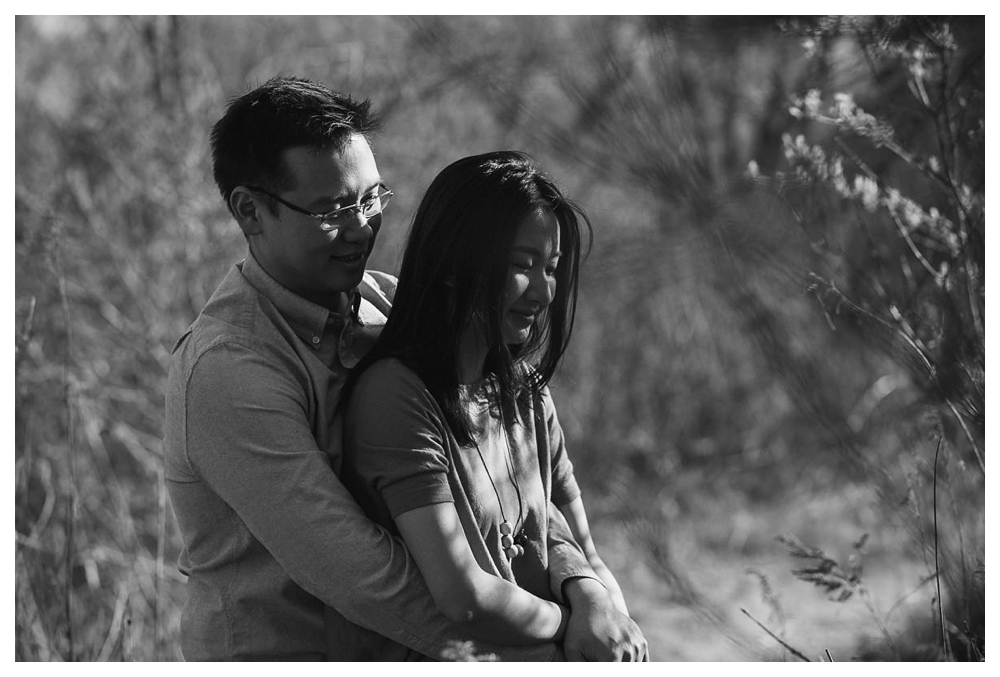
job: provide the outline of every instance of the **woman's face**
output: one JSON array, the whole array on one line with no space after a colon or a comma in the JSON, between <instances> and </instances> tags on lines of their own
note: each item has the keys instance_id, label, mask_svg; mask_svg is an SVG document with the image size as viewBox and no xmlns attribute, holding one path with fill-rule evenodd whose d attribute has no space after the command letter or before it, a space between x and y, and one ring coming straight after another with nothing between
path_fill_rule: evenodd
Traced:
<instances>
[{"instance_id":1,"label":"woman's face","mask_svg":"<svg viewBox=\"0 0 1000 677\"><path fill-rule=\"evenodd\" d=\"M502 303L503 319L503 339L508 344L523 344L529 337L537 316L546 309L555 296L556 284L555 272L560 258L560 231L558 222L552 212L538 210L521 223L509 257L508 275Z\"/></svg>"}]
</instances>

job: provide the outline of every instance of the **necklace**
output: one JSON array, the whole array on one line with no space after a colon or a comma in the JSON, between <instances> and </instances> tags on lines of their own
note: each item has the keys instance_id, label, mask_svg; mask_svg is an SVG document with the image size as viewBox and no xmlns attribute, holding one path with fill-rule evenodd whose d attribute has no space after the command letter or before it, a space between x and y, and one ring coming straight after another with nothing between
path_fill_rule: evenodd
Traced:
<instances>
[{"instance_id":1,"label":"necklace","mask_svg":"<svg viewBox=\"0 0 1000 677\"><path fill-rule=\"evenodd\" d=\"M489 470L478 443L474 441L477 452L496 495L501 514L502 521L498 528L501 535L501 546L508 559L512 560L524 553L524 546L515 540L521 540L521 535L518 530L523 526L523 505L520 489L513 468L509 440L502 411L500 415L500 426L503 432L505 447L505 466L516 491L518 503L518 517L513 527L507 519L499 492Z\"/></svg>"}]
</instances>

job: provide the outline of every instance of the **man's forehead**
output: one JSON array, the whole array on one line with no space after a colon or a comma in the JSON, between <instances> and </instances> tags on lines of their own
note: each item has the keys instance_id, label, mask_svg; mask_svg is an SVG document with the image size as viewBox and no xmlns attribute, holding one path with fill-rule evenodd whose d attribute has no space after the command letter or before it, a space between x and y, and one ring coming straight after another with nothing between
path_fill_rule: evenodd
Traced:
<instances>
[{"instance_id":1,"label":"man's forehead","mask_svg":"<svg viewBox=\"0 0 1000 677\"><path fill-rule=\"evenodd\" d=\"M333 145L319 146L297 146L286 149L283 153L283 161L294 183L295 188L308 188L312 191L320 191L331 197L339 197L341 192L346 196L372 188L381 180L377 164L366 139L360 135L353 135L347 144L339 147Z\"/></svg>"},{"instance_id":2,"label":"man's forehead","mask_svg":"<svg viewBox=\"0 0 1000 677\"><path fill-rule=\"evenodd\" d=\"M331 160L341 163L358 154L370 156L374 162L374 157L367 139L362 134L353 134L339 143L332 142L319 145L307 144L287 147L282 152L282 156L285 161L291 163L313 163Z\"/></svg>"}]
</instances>

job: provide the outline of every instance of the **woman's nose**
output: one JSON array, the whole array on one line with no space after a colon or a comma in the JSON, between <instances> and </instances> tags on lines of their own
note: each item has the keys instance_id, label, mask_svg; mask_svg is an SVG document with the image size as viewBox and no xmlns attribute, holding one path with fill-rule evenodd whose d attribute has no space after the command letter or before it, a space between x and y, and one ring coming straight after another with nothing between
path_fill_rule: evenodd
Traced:
<instances>
[{"instance_id":1,"label":"woman's nose","mask_svg":"<svg viewBox=\"0 0 1000 677\"><path fill-rule=\"evenodd\" d=\"M549 305L554 298L556 287L556 281L545 272L532 276L528 291L528 296L530 301L543 305Z\"/></svg>"}]
</instances>

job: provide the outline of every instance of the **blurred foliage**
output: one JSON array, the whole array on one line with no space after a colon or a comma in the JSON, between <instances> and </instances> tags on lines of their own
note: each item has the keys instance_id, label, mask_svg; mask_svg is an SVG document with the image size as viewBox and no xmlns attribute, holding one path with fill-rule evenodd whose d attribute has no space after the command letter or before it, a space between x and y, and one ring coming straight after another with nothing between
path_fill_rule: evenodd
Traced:
<instances>
[{"instance_id":1,"label":"blurred foliage","mask_svg":"<svg viewBox=\"0 0 1000 677\"><path fill-rule=\"evenodd\" d=\"M554 392L594 523L613 519L672 592L671 603L700 606L708 619L722 624L671 550L671 524L707 502L761 506L854 482L871 483L883 497L885 519L911 533L912 555L941 570L953 635L981 643L984 542L984 17L397 17L19 17L15 18L16 524L16 655L19 660L175 660L184 587L174 564L180 547L162 482L163 389L170 347L246 247L211 181L208 131L230 98L278 73L301 75L376 101L387 122L374 147L382 173L397 194L370 265L393 272L418 198L440 168L462 156L508 146L528 151L586 208L595 225L595 246L584 267L577 332Z\"/></svg>"}]
</instances>

